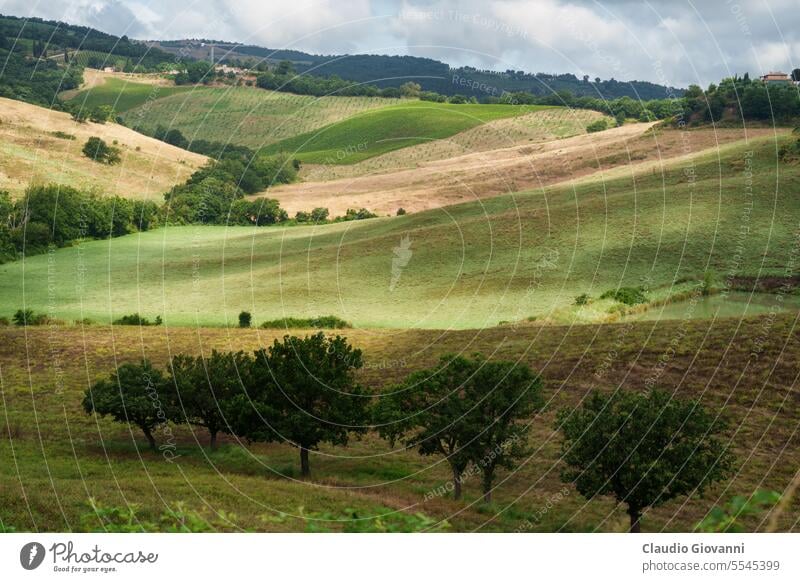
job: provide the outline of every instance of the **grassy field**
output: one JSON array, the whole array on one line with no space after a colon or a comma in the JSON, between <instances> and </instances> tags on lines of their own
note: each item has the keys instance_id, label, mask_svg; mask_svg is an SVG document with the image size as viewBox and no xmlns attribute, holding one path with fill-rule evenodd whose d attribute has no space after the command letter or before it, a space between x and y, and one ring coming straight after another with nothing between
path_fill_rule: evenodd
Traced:
<instances>
[{"instance_id":1,"label":"grassy field","mask_svg":"<svg viewBox=\"0 0 800 582\"><path fill-rule=\"evenodd\" d=\"M800 405L796 390L798 357L797 316L773 318L541 328L533 326L455 332L348 330L346 335L366 353L360 380L374 390L434 362L441 353L481 351L493 357L523 361L542 373L547 408L532 421L532 455L513 472L500 472L492 506L479 504L480 484L476 478L466 481L464 501L428 494L447 482L448 470L441 458L422 458L414 452L391 448L371 434L345 448L325 448L312 454L312 482L299 481L295 449L283 444L247 446L225 437L219 450L210 453L204 430L171 426L178 456L168 463L161 454L148 452L139 431L85 415L79 406L85 387L121 363L147 357L162 366L170 353L207 353L212 349L253 349L268 342L281 331L126 327L0 328L0 431L0 525L20 530L65 531L80 527L80 516L89 513L88 497L108 507L139 506L141 519L151 520L180 502L214 520L220 530L303 531L311 527L339 530L344 519L380 516L388 522L403 514L422 512L438 523L447 520L451 531L624 531L628 525L624 509L605 497L589 503L559 479L560 438L554 428L556 410L577 404L592 387L641 389L645 379L656 375L657 383L680 396L696 398L712 410L723 410L732 427L725 436L737 458L734 477L701 496L682 497L644 515L643 531L689 531L715 506L758 489L783 490L798 467ZM797 530L800 502L797 498L778 524L781 530ZM747 530L765 530L767 515L745 519ZM165 432L156 436L162 444L170 435Z\"/></svg>"},{"instance_id":2,"label":"grassy field","mask_svg":"<svg viewBox=\"0 0 800 582\"><path fill-rule=\"evenodd\" d=\"M458 105L419 101L411 101L403 104L363 113L325 127L278 142L268 147L267 151L287 151L303 162L322 164L353 164L392 151L449 137L487 122L516 116L547 108L543 106L481 105L466 104Z\"/></svg>"},{"instance_id":3,"label":"grassy field","mask_svg":"<svg viewBox=\"0 0 800 582\"><path fill-rule=\"evenodd\" d=\"M127 125L149 134L160 125L179 129L187 138L227 142L256 148L310 131L370 109L386 107L399 102L395 99L360 97L315 97L268 91L250 87L207 87L199 86L177 94L165 96L126 111L123 117Z\"/></svg>"},{"instance_id":4,"label":"grassy field","mask_svg":"<svg viewBox=\"0 0 800 582\"><path fill-rule=\"evenodd\" d=\"M169 325L219 325L235 321L240 310L251 310L255 321L334 314L357 326L381 328L478 328L535 317L540 322L597 321L618 318L620 305L598 296L621 285L647 287L650 301L663 301L697 287L708 271L718 287L730 276L793 275L797 269L800 166L775 163L775 143L763 142L727 147L721 159L712 154L668 166L666 171L514 194L404 216L312 227L175 227L104 241L95 241L0 267L0 315L9 316L24 305L68 320L89 317L103 323L136 310L151 319L160 313ZM591 299L586 306L574 306L575 297L584 293Z\"/></svg>"},{"instance_id":5,"label":"grassy field","mask_svg":"<svg viewBox=\"0 0 800 582\"><path fill-rule=\"evenodd\" d=\"M101 124L74 122L68 114L17 101L0 98L0 189L10 191L13 196L20 196L30 184L56 183L130 198L163 200L163 193L176 184L184 182L192 172L206 162L206 158L147 137L114 123ZM121 150L121 163L111 166L98 163L83 155L82 149L88 138L94 136L99 137Z\"/></svg>"},{"instance_id":6,"label":"grassy field","mask_svg":"<svg viewBox=\"0 0 800 582\"><path fill-rule=\"evenodd\" d=\"M144 105L148 102L174 95L184 94L193 89L192 87L135 82L136 81L115 77L109 77L97 85L75 93L70 100L90 110L101 105L110 105L118 115Z\"/></svg>"},{"instance_id":7,"label":"grassy field","mask_svg":"<svg viewBox=\"0 0 800 582\"><path fill-rule=\"evenodd\" d=\"M487 122L444 139L426 142L396 150L352 164L305 164L301 170L301 178L310 181L340 179L419 166L426 163L477 152L489 151L519 145L556 140L584 133L586 125L597 119L603 118L603 114L593 111L554 107L508 118L504 118Z\"/></svg>"}]
</instances>

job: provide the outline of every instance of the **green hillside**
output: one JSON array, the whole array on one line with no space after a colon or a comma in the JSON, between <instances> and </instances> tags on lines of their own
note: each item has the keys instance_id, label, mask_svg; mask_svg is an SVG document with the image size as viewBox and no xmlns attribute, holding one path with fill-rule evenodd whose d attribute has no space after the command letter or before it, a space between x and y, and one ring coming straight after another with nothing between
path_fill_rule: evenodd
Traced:
<instances>
[{"instance_id":1,"label":"green hillside","mask_svg":"<svg viewBox=\"0 0 800 582\"><path fill-rule=\"evenodd\" d=\"M286 151L307 163L352 164L394 150L448 137L490 121L511 117L549 108L545 106L520 107L508 105L447 104L424 101L412 101L403 104L364 113L313 131L274 144L267 148L271 152Z\"/></svg>"},{"instance_id":2,"label":"green hillside","mask_svg":"<svg viewBox=\"0 0 800 582\"><path fill-rule=\"evenodd\" d=\"M331 313L362 327L474 328L531 317L568 322L574 315L586 321L608 319L620 306L598 296L621 285L649 287L648 300L663 299L696 287L708 271L718 285L728 276L782 275L794 273L796 218L800 213L800 166L776 164L773 140L726 149L721 160L713 155L672 167L663 176L655 173L580 186L516 194L411 215L313 227L176 227L58 250L51 260L42 255L0 267L0 315L9 316L23 305L40 311L54 305L53 315L69 319L88 317L104 322L134 310L151 317L162 313L167 324L220 324L233 322L241 309L251 310L256 322L288 316L309 317ZM587 293L591 303L579 309L573 305L576 295ZM753 170L752 197L748 195L748 175ZM59 282L53 290L48 276Z\"/></svg>"},{"instance_id":3,"label":"green hillside","mask_svg":"<svg viewBox=\"0 0 800 582\"><path fill-rule=\"evenodd\" d=\"M107 78L105 82L97 86L83 90L72 96L70 100L89 109L102 105L110 105L118 115L143 105L151 100L167 97L173 95L185 93L193 88L186 86L168 86L134 82L118 78Z\"/></svg>"},{"instance_id":4,"label":"green hillside","mask_svg":"<svg viewBox=\"0 0 800 582\"><path fill-rule=\"evenodd\" d=\"M400 100L371 97L315 97L268 91L250 87L207 87L199 86L178 94L168 95L127 111L123 116L125 123L151 135L159 125L179 129L187 138L224 142L256 148L306 132L311 131L370 109L389 106Z\"/></svg>"}]
</instances>

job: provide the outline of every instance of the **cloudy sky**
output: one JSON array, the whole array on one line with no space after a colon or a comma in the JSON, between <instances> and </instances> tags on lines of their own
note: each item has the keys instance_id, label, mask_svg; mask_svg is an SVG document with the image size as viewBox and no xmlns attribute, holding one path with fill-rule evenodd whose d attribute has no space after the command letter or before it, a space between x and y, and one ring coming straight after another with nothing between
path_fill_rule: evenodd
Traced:
<instances>
[{"instance_id":1,"label":"cloudy sky","mask_svg":"<svg viewBox=\"0 0 800 582\"><path fill-rule=\"evenodd\" d=\"M469 65L498 70L519 69L531 72L565 72L625 80L638 79L684 87L691 83L707 84L734 73L759 74L768 70L788 70L800 66L800 11L796 0L603 0L343 0L91 0L0 0L0 13L62 20L87 25L115 34L150 39L201 38L236 41L274 48L293 48L321 54L361 53L408 54L437 58L454 65Z\"/></svg>"}]
</instances>

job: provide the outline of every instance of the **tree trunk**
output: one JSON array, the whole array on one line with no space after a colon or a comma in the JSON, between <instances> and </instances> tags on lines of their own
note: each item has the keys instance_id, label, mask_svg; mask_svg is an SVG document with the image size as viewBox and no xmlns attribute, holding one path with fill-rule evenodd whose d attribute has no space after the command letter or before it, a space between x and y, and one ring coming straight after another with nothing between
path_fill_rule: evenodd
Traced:
<instances>
[{"instance_id":1,"label":"tree trunk","mask_svg":"<svg viewBox=\"0 0 800 582\"><path fill-rule=\"evenodd\" d=\"M453 496L455 500L460 500L462 493L462 471L454 467L453 470L453 483L454 487Z\"/></svg>"},{"instance_id":2,"label":"tree trunk","mask_svg":"<svg viewBox=\"0 0 800 582\"><path fill-rule=\"evenodd\" d=\"M147 439L149 444L149 448L153 451L157 450L156 442L154 438L150 429L146 427L142 427L143 432Z\"/></svg>"},{"instance_id":3,"label":"tree trunk","mask_svg":"<svg viewBox=\"0 0 800 582\"><path fill-rule=\"evenodd\" d=\"M210 448L212 449L216 449L217 447L217 435L218 431L217 430L209 429L210 433Z\"/></svg>"},{"instance_id":4,"label":"tree trunk","mask_svg":"<svg viewBox=\"0 0 800 582\"><path fill-rule=\"evenodd\" d=\"M491 503L492 494L493 476L493 470L489 471L485 470L483 474L483 503Z\"/></svg>"},{"instance_id":5,"label":"tree trunk","mask_svg":"<svg viewBox=\"0 0 800 582\"><path fill-rule=\"evenodd\" d=\"M630 518L630 524L629 533L641 533L640 522L641 518L641 514L638 508L629 505L628 510L628 514Z\"/></svg>"},{"instance_id":6,"label":"tree trunk","mask_svg":"<svg viewBox=\"0 0 800 582\"><path fill-rule=\"evenodd\" d=\"M309 452L307 448L300 446L301 471L302 478L307 478L310 474L309 457Z\"/></svg>"}]
</instances>

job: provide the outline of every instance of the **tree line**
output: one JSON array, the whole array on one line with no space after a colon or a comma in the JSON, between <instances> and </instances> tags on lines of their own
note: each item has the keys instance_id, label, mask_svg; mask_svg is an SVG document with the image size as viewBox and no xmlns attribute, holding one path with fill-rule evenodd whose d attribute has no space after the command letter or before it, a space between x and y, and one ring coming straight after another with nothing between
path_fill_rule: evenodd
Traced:
<instances>
[{"instance_id":1,"label":"tree line","mask_svg":"<svg viewBox=\"0 0 800 582\"><path fill-rule=\"evenodd\" d=\"M208 356L175 355L162 372L148 361L124 364L85 391L83 410L139 427L153 450L159 449L155 435L169 423L188 424L208 430L210 447L217 447L219 434L230 434L239 441L287 443L298 450L301 476L310 477L310 453L323 445L346 446L350 439L374 431L392 447L399 444L424 456L441 456L451 469L450 489L458 500L470 475L480 475L482 500L490 503L499 468L514 471L536 453L538 443L532 442L532 427L539 423L545 404L542 379L527 366L518 362L486 360L482 357L443 356L436 366L413 373L400 382L382 389L367 389L358 382L356 373L363 365L363 353L339 335L330 337L320 333L302 338L288 335L255 352L213 352ZM631 531L639 531L643 512L682 495L697 494L731 474L734 459L722 437L727 428L726 422L697 403L659 390L643 393L616 389L613 393L590 392L578 406L561 409L553 427L562 435L562 478L588 499L610 495L628 507Z\"/></svg>"}]
</instances>

